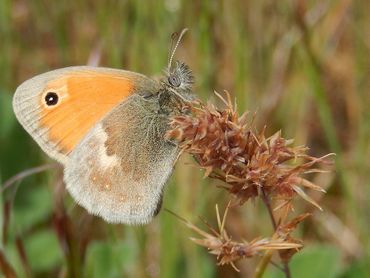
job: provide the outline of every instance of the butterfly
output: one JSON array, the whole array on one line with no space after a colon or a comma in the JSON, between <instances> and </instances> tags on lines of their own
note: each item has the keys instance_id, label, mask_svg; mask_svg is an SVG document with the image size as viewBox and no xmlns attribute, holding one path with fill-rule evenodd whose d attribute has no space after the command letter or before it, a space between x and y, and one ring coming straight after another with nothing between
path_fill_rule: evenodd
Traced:
<instances>
[{"instance_id":1,"label":"butterfly","mask_svg":"<svg viewBox=\"0 0 370 278\"><path fill-rule=\"evenodd\" d=\"M76 202L86 209L91 214L99 216L111 223L142 224L148 223L160 211L164 187L172 172L179 153L179 148L176 143L165 138L171 117L188 113L184 107L193 97L192 89L193 77L192 72L185 63L177 61L172 65L173 56L182 36L187 30L183 30L169 60L168 66L161 80L156 80L135 72L101 67L79 66L63 68L44 73L27 80L18 87L13 98L13 109L19 122L45 152L64 166L64 180L67 189Z\"/></svg>"}]
</instances>

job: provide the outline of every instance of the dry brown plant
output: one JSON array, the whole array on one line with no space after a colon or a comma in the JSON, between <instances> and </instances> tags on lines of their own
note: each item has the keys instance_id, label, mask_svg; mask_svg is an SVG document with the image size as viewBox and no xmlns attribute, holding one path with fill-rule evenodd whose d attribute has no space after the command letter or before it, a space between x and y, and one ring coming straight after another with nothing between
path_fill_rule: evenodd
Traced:
<instances>
[{"instance_id":1,"label":"dry brown plant","mask_svg":"<svg viewBox=\"0 0 370 278\"><path fill-rule=\"evenodd\" d=\"M186 115L174 117L171 123L171 129L167 134L168 138L179 142L181 150L192 155L200 167L205 170L205 176L223 181L222 187L231 194L236 205L241 206L249 200L259 198L265 205L270 217L274 230L271 237L239 242L232 240L225 229L226 211L221 222L217 206L218 231L206 224L211 232L205 232L184 219L186 225L202 237L191 240L196 243L207 248L211 254L215 254L220 265L230 264L237 270L234 262L241 259L256 256L263 256L255 272L255 277L261 277L266 267L270 263L273 252L278 251L286 277L291 277L288 264L292 256L303 247L302 241L291 236L291 232L296 228L299 223L307 217L310 213L302 213L293 219L289 218L294 208L293 203L294 197L299 196L321 210L320 206L304 191L308 189L325 192L321 187L309 181L305 176L310 173L325 172L315 165L331 163L327 159L330 154L317 158L307 154L308 148L304 146L292 146L294 141L283 138L280 131L266 138L266 127L258 132L254 122L255 115L246 112L240 116L227 91L226 99L217 93L215 94L224 102L225 108L221 109L211 104L204 104L198 100L193 102L188 108L191 112ZM283 210L282 217L277 220L275 214L276 210Z\"/></svg>"}]
</instances>

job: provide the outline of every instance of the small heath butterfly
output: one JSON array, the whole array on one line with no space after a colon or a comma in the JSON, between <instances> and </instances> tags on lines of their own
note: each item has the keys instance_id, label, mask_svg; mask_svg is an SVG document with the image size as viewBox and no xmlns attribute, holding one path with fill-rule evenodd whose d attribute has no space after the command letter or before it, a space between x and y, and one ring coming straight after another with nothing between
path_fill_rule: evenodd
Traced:
<instances>
[{"instance_id":1,"label":"small heath butterfly","mask_svg":"<svg viewBox=\"0 0 370 278\"><path fill-rule=\"evenodd\" d=\"M178 61L172 66L173 55L186 28L180 35L171 55L165 75L158 81L138 73L122 70L99 67L80 66L58 69L34 77L26 81L17 88L13 100L13 108L18 121L48 155L59 162L64 166L64 179L67 189L75 200L90 213L101 217L109 223L143 224L149 222L160 210L164 186L170 175L179 154L179 149L175 142L170 141L165 138L171 116L185 114L184 106L192 99L191 86L193 82L192 72L186 64Z\"/></svg>"}]
</instances>

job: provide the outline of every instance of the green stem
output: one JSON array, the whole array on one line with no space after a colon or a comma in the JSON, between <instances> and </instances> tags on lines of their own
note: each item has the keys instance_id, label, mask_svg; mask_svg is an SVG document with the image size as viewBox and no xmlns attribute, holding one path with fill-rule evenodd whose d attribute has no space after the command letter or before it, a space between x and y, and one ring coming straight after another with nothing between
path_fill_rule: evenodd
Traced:
<instances>
[{"instance_id":1,"label":"green stem","mask_svg":"<svg viewBox=\"0 0 370 278\"><path fill-rule=\"evenodd\" d=\"M253 278L261 278L263 275L267 267L271 260L271 258L273 254L274 253L270 250L271 251L266 251L264 255L258 264L255 270Z\"/></svg>"}]
</instances>

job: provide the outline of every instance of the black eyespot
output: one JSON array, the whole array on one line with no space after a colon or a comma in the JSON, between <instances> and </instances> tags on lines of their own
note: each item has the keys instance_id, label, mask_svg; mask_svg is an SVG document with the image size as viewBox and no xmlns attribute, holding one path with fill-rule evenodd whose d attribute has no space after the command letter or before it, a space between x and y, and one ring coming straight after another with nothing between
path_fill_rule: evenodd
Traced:
<instances>
[{"instance_id":1,"label":"black eyespot","mask_svg":"<svg viewBox=\"0 0 370 278\"><path fill-rule=\"evenodd\" d=\"M181 81L179 77L175 75L171 75L168 77L168 81L170 85L176 87L180 87L181 83Z\"/></svg>"},{"instance_id":2,"label":"black eyespot","mask_svg":"<svg viewBox=\"0 0 370 278\"><path fill-rule=\"evenodd\" d=\"M56 94L58 93L52 92L48 92L45 97L45 102L48 106L52 106L57 104L59 99L58 95Z\"/></svg>"}]
</instances>

